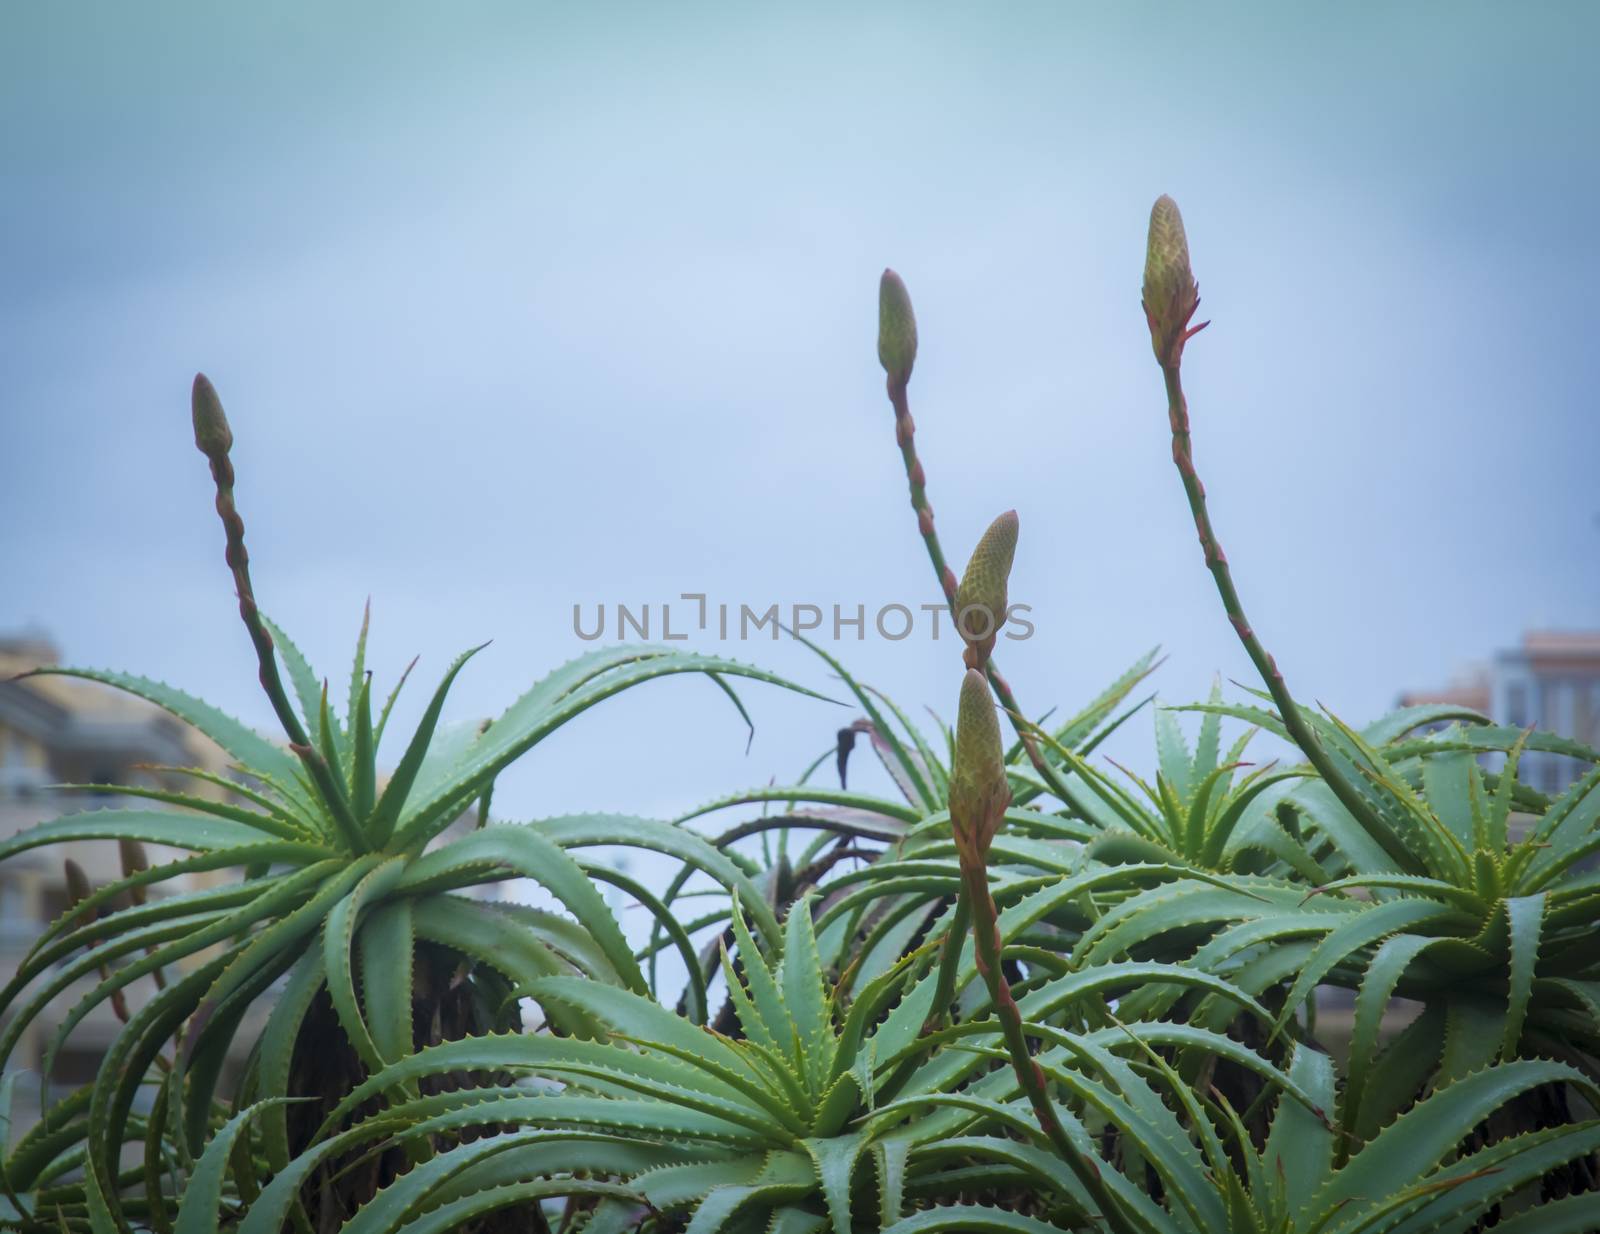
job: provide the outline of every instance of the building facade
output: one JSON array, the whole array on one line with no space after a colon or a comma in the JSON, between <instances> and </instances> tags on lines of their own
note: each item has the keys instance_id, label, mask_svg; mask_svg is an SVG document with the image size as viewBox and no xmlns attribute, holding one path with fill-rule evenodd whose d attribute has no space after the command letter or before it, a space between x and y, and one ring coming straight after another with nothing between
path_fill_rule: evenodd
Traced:
<instances>
[{"instance_id":1,"label":"building facade","mask_svg":"<svg viewBox=\"0 0 1600 1234\"><path fill-rule=\"evenodd\" d=\"M1533 727L1553 732L1592 748L1600 748L1600 631L1533 631L1525 634L1520 646L1497 652L1489 663L1479 667L1452 686L1441 690L1408 692L1400 697L1401 705L1435 702L1453 703L1477 709L1496 723L1518 728ZM1588 769L1583 761L1552 752L1530 751L1523 755L1518 778L1549 795L1562 791Z\"/></svg>"},{"instance_id":2,"label":"building facade","mask_svg":"<svg viewBox=\"0 0 1600 1234\"><path fill-rule=\"evenodd\" d=\"M168 769L195 768L225 776L229 761L217 747L166 712L133 696L89 681L57 676L18 676L58 662L58 651L45 635L0 636L0 841L48 819L83 810L133 806L142 809L164 809L160 804L117 791L129 787L154 788L216 798L224 790ZM46 926L72 908L63 862L69 858L83 870L92 888L122 878L123 870L117 843L88 840L26 851L0 863L0 970L12 975ZM111 1006L102 1004L78 1028L56 1057L51 1077L55 1087L73 1086L92 1078L120 1024ZM7 1068L29 1069L36 1084L46 1037L37 1027L20 1042ZM40 1023L57 1023L91 985L84 981L63 993ZM129 988L129 1002L136 1007L155 988L147 981ZM147 858L155 865L181 855L152 845ZM160 895L184 889L175 879Z\"/></svg>"}]
</instances>

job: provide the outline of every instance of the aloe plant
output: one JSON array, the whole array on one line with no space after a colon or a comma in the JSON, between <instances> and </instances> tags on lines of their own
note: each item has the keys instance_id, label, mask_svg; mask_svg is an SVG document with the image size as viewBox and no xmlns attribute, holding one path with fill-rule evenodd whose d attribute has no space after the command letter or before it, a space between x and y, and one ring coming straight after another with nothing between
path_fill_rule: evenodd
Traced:
<instances>
[{"instance_id":1,"label":"aloe plant","mask_svg":"<svg viewBox=\"0 0 1600 1234\"><path fill-rule=\"evenodd\" d=\"M1098 860L1177 862L1220 872L1285 869L1320 879L1322 872L1272 814L1250 807L1274 786L1300 778L1304 772L1248 765L1243 758L1256 729L1247 730L1224 752L1221 747L1221 716L1214 711L1204 716L1192 751L1171 709L1158 708L1155 713L1157 771L1152 783L1125 768L1122 773L1135 789L1128 789L1077 753L1040 734L1087 790L1080 796L1101 833L1090 842L1088 852ZM1220 704L1220 690L1214 687L1211 702Z\"/></svg>"},{"instance_id":2,"label":"aloe plant","mask_svg":"<svg viewBox=\"0 0 1600 1234\"><path fill-rule=\"evenodd\" d=\"M857 679L824 648L813 646L865 713L839 735L840 745L818 757L796 782L750 789L718 797L681 817L684 824L756 804L765 812L723 830L713 842L731 852L750 836L775 837L775 844L762 850L761 863L771 881L767 899L780 908L807 890L824 888L823 953L833 962L849 947L858 958L850 973L866 978L881 972L916 940L941 935L951 921L939 912L952 904L958 879L950 837L949 801L954 733L935 717L938 732L929 738L892 699ZM1147 697L1124 707L1129 694L1153 671L1156 651L1141 657L1089 703L1065 720L1040 731L1040 745L1052 754L1057 747L1083 759L1150 701ZM1090 841L1097 835L1095 820L1044 812L1044 785L1034 773L1019 740L1006 751L1006 771L1015 803L1007 817L1011 834L1047 841ZM850 747L863 734L901 796L898 800L842 785L836 789L817 785L813 777L826 764L837 764L842 781ZM898 892L851 894L861 880L898 879L942 861L943 887L924 881ZM689 922L697 929L716 927L727 937L729 912L725 901ZM670 905L692 875L688 870L675 877L662 899ZM701 952L701 973L707 980L717 965L715 946ZM657 924L651 954L670 946L664 924ZM840 864L848 858L862 863L841 881ZM848 912L836 911L842 896Z\"/></svg>"},{"instance_id":3,"label":"aloe plant","mask_svg":"<svg viewBox=\"0 0 1600 1234\"><path fill-rule=\"evenodd\" d=\"M790 685L765 671L682 650L640 646L600 650L555 670L490 725L441 727L454 662L385 779L378 754L395 692L379 706L364 665L365 625L341 700L257 607L234 489L232 434L209 382L195 383L195 440L211 465L240 609L285 746L169 686L119 674L67 670L149 698L213 738L236 762L229 778L188 770L212 795L141 789L153 808L92 811L47 823L0 846L0 857L65 840L117 840L125 877L97 890L70 864L71 903L0 995L2 1056L67 993L89 988L54 1031L52 1056L94 1009L108 1003L123 1024L96 1081L47 1106L40 1122L11 1143L12 1071L0 1085L0 1229L177 1234L442 1234L446 1231L738 1234L1105 1231L1109 1234L1455 1234L1593 1231L1600 1180L1600 873L1600 753L1546 733L1507 730L1461 708L1408 708L1359 729L1297 702L1248 619L1204 502L1180 369L1199 299L1178 207L1164 197L1152 211L1143 300L1166 391L1175 462L1224 610L1267 687L1247 699L1156 709L1154 776L1103 766L1098 744L1150 701L1127 702L1155 664L1149 654L1068 721L1026 715L992 659L1019 525L1014 511L992 523L957 581L936 532L907 399L917 332L906 285L890 271L880 283L879 349L918 532L962 638L957 723L926 730L816 647L864 713L795 782L722 795L671 823L595 812L512 824L491 808L495 776L546 736L614 693L675 672L755 680ZM1579 782L1552 798L1518 778L1527 749L1553 750L1591 765ZM618 845L650 850L678 864L663 890L632 879L594 851ZM1352 992L1349 1049L1328 1052L1316 995L1329 986ZM900 796L846 787L849 746L865 736ZM554 909L483 902L471 889L512 877L541 883ZM613 886L651 917L652 938L635 951L601 894ZM1299 748L1303 764L1248 766L1247 746L1262 730ZM233 1043L248 1047L243 1079L228 1093L218 1074ZM719 835L695 830L720 811L756 808ZM681 996L656 969L668 950L683 962ZM152 866L145 843L186 854ZM1191 746L1180 713L1200 715ZM1226 721L1247 727L1225 750Z\"/></svg>"},{"instance_id":4,"label":"aloe plant","mask_svg":"<svg viewBox=\"0 0 1600 1234\"><path fill-rule=\"evenodd\" d=\"M8 1157L4 1173L14 1209L31 1209L23 1194L47 1182L59 1153L80 1151L110 1219L124 1229L136 1208L160 1222L170 1167L191 1160L219 1116L214 1094L224 1061L257 1002L282 985L250 1057L243 1096L267 1104L255 1122L267 1170L282 1170L296 1147L288 1098L328 1097L441 1033L484 1032L518 1024L509 991L538 977L570 973L639 993L647 989L641 968L594 880L603 873L567 850L610 841L658 847L738 885L750 886L726 858L690 833L637 821L586 826L496 824L485 809L496 775L556 730L619 691L679 672L782 682L771 673L718 658L656 647L609 647L574 661L544 678L488 726L439 727L449 688L475 650L452 662L386 779L380 775L380 749L399 685L378 708L364 663L364 621L342 714L294 644L257 610L241 520L233 500L232 433L210 383L199 377L192 396L196 443L211 463L230 564L263 687L285 731L286 749L177 688L118 672L41 669L101 682L154 702L213 740L236 762L227 781L193 769L168 769L227 790L224 799L149 789L122 790L172 809L96 809L43 823L0 844L0 858L70 839L162 844L191 855L143 869L87 895L45 931L1 993L0 1061L58 997L86 979L94 983L53 1030L43 1069L97 1005L124 1000L143 978L159 981L107 1051L95 1084L58 1103ZM569 917L464 898L466 888L509 878L527 878L545 887ZM144 1195L129 1208L118 1160L129 1139L145 1144ZM241 870L245 876L146 900L148 892L189 876ZM137 1118L134 1101L152 1083L159 1117ZM592 1029L580 1012L559 1011L554 1019L571 1032ZM128 892L136 902L111 909Z\"/></svg>"},{"instance_id":5,"label":"aloe plant","mask_svg":"<svg viewBox=\"0 0 1600 1234\"><path fill-rule=\"evenodd\" d=\"M955 575L948 565L936 528L933 509L927 495L927 475L915 448L915 424L910 411L908 389L917 354L917 329L914 311L906 284L895 271L886 268L880 280L878 354L886 375L886 389L895 417L896 440L901 452L912 505L927 554L958 631L962 627L964 604ZM982 668L1009 717L1025 716L1011 687L990 656L985 655ZM1059 777L1025 726L1016 726L1017 737L1032 766L1044 781L1059 789ZM998 613L991 612L990 638L1004 624L1004 605Z\"/></svg>"},{"instance_id":6,"label":"aloe plant","mask_svg":"<svg viewBox=\"0 0 1600 1234\"><path fill-rule=\"evenodd\" d=\"M1592 750L1542 734L1474 733L1473 716L1435 713L1428 720L1456 719L1468 725L1405 742L1376 743L1331 716L1321 717L1300 706L1245 615L1226 556L1211 522L1193 457L1189 411L1180 376L1184 345L1202 326L1189 326L1199 302L1184 225L1175 202L1163 196L1152 209L1145 283L1145 307L1168 398L1174 459L1190 505L1206 561L1231 624L1266 685L1263 708L1236 710L1296 744L1317 774L1314 819L1351 861L1339 877L1314 888L1322 898L1355 891L1361 897L1338 922L1291 910L1223 933L1315 939L1295 971L1282 1011L1285 1019L1329 976L1358 988L1351 1073L1344 1100L1346 1119L1357 1136L1369 1135L1423 1084L1446 1082L1523 1051L1566 1058L1592 1075L1600 1072L1600 956L1593 948L1593 920L1600 903L1600 881L1583 870L1583 859L1600 849L1600 760ZM1553 801L1517 781L1518 758L1529 743L1572 753L1596 766ZM1427 1004L1424 1016L1376 1061L1372 1056L1383 1011L1396 991ZM1505 754L1503 767L1492 778L1476 761L1486 751ZM1239 948L1218 940L1208 944L1208 963ZM1514 810L1531 816L1519 838L1511 822Z\"/></svg>"},{"instance_id":7,"label":"aloe plant","mask_svg":"<svg viewBox=\"0 0 1600 1234\"><path fill-rule=\"evenodd\" d=\"M1559 1063L1527 1059L1479 1072L1441 1089L1385 1128L1381 1135L1348 1160L1337 1161L1338 1129L1322 1115L1334 1098L1335 1074L1326 1055L1299 1048L1264 1136L1258 1142L1232 1107L1204 1099L1152 1050L1142 1070L1101 1050L1095 1055L1104 1079L1066 1072L1053 1056L1043 1064L1047 1074L1071 1084L1118 1126L1128 1159L1121 1170L1106 1162L1103 1178L1122 1208L1125 1228L1158 1234L1468 1234L1502 1204L1565 1163L1585 1156L1600 1146L1600 1122L1590 1121L1512 1137L1464 1154L1458 1151L1461 1129L1491 1118L1509 1099L1552 1083L1578 1083L1594 1098L1590 1081ZM978 1204L920 1214L888 1229L1056 1230L1064 1227ZM1529 1209L1509 1222L1518 1231L1591 1230L1594 1217L1593 1196L1578 1195ZM1034 1192L1073 1194L1073 1180L1050 1155L1017 1144L1009 1156L1023 1186ZM954 1137L932 1151L957 1161L972 1151L969 1140ZM1160 1181L1155 1189L1134 1182L1142 1170ZM1087 1149L1090 1139L1078 1125L1075 1136Z\"/></svg>"},{"instance_id":8,"label":"aloe plant","mask_svg":"<svg viewBox=\"0 0 1600 1234\"><path fill-rule=\"evenodd\" d=\"M1089 946L1106 956L1178 929L1214 928L1189 961L1212 972L1236 973L1238 963L1259 964L1262 947L1275 946L1284 960L1281 1023L1311 999L1319 983L1339 984L1356 991L1350 1071L1340 1104L1348 1128L1357 1138L1368 1138L1424 1085L1448 1082L1501 1058L1560 1057L1592 1076L1600 1074L1600 962L1592 942L1600 880L1583 862L1600 844L1600 764L1552 802L1517 782L1518 738L1492 788L1474 755L1498 744L1461 727L1380 747L1328 722L1326 746L1358 759L1387 810L1403 811L1404 866L1368 836L1365 863L1354 872L1306 886L1300 893L1250 901L1195 884L1184 894L1127 903L1116 922ZM1396 995L1424 1005L1422 1019L1380 1051L1382 1018ZM1339 809L1330 792L1312 805L1322 819ZM1332 830L1346 837L1354 822L1346 816ZM1528 812L1513 826L1517 803Z\"/></svg>"},{"instance_id":9,"label":"aloe plant","mask_svg":"<svg viewBox=\"0 0 1600 1234\"><path fill-rule=\"evenodd\" d=\"M492 1135L454 1145L378 1194L367 1210L374 1230L416 1229L435 1205L460 1202L456 1214L488 1211L515 1198L498 1188L507 1176L585 1171L617 1190L586 1193L575 1179L572 1192L594 1207L585 1229L630 1229L685 1213L689 1229L832 1229L835 1234L894 1227L914 1203L967 1191L988 1172L1004 1181L1029 1149L1011 1137L1026 1116L1010 1066L994 1066L994 1024L978 1020L929 1038L921 1030L935 995L933 975L913 980L909 957L842 1006L825 975L806 899L790 911L779 954L767 958L736 912L737 967L724 952L722 970L737 1010L737 1036L710 1033L638 994L577 977L540 978L527 989L544 1005L579 1012L603 1030L599 1041L528 1033L473 1038L427 1047L372 1077L331 1110L313 1147L251 1201L240 1228L245 1234L275 1230L291 1211L292 1197L319 1163L394 1140L402 1144L474 1128ZM1043 1063L1063 1070L1068 1085L1103 1100L1107 1074L1121 1074L1120 1053L1174 1044L1237 1056L1298 1093L1297 1084L1224 1037L1181 1025L1149 1022L1074 1034L1054 1030ZM1108 985L1153 980L1207 981L1201 976L1143 966L1134 971L1077 977L1036 993L1028 1005L1037 1010L1097 1002ZM429 1096L416 1096L416 1085L438 1075L493 1073L502 1081ZM1055 1204L1075 1221L1094 1209L1089 1191L1069 1180ZM950 1145L983 1164L957 1177L949 1176ZM344 1131L346 1115L395 1093L400 1095ZM587 1155L597 1143L614 1146L598 1156Z\"/></svg>"},{"instance_id":10,"label":"aloe plant","mask_svg":"<svg viewBox=\"0 0 1600 1234\"><path fill-rule=\"evenodd\" d=\"M852 1179L872 1156L873 1136L852 1125L870 1106L877 1084L916 1037L922 1020L913 1002L895 1008L902 972L892 973L863 991L846 1016L839 1013L824 977L806 900L790 911L779 960L769 965L736 910L739 972L724 952L723 966L742 1035L733 1040L709 1033L639 994L576 977L542 977L526 989L540 1004L600 1025L603 1039L588 1041L542 1035L467 1040L429 1048L379 1074L349 1095L325 1125L330 1132L365 1101L439 1073L499 1071L559 1081L560 1088L494 1087L414 1099L381 1111L366 1134L386 1134L391 1121L417 1136L445 1118L450 1125L530 1123L601 1135L624 1129L671 1142L676 1160L643 1162L639 1170L618 1169L630 1192L599 1204L589 1228L624 1228L647 1212L694 1211L694 1229L717 1230L736 1219L793 1222L806 1214L829 1215L835 1231L851 1230ZM243 1229L275 1230L294 1179L270 1184ZM374 1203L391 1207L396 1229L407 1209L386 1191ZM312 1152L340 1151L335 1137ZM432 1198L407 1189L412 1206Z\"/></svg>"}]
</instances>

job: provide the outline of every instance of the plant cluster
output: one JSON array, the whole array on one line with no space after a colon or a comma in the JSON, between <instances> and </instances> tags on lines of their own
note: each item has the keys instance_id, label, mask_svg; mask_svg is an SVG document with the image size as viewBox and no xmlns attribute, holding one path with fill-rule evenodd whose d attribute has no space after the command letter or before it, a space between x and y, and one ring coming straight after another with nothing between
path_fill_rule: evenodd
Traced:
<instances>
[{"instance_id":1,"label":"plant cluster","mask_svg":"<svg viewBox=\"0 0 1600 1234\"><path fill-rule=\"evenodd\" d=\"M360 638L343 704L257 606L234 491L231 430L208 381L194 384L194 438L211 465L240 611L285 742L274 743L176 688L119 673L64 669L154 701L211 738L237 763L223 798L139 789L160 808L94 810L45 823L0 845L0 858L62 841L118 841L126 877L98 889L75 877L75 905L47 929L1 994L0 1059L38 1022L54 1030L41 1070L94 1010L110 1005L123 1023L93 1082L58 1097L47 1082L38 1121L12 1135L14 1068L0 1091L0 1227L99 1234L387 1234L502 1230L730 1234L1108 1231L1117 1234L1535 1234L1600 1228L1600 753L1546 732L1508 730L1456 707L1408 708L1360 729L1298 702L1246 616L1195 468L1181 363L1199 301L1181 216L1164 196L1151 213L1143 302L1168 404L1173 458L1225 613L1261 678L1262 690L1154 712L1154 778L1102 767L1095 749L1152 701L1128 701L1156 665L1150 653L1067 720L1026 712L993 658L1020 529L1015 511L994 520L958 580L937 536L908 399L918 340L908 291L892 271L881 281L879 351L918 530L963 642L948 679L957 722L926 728L816 647L863 713L797 781L725 795L674 821L595 814L510 822L491 812L495 777L544 738L614 694L675 673L707 676L743 711L731 679L804 688L725 658L650 646L599 649L552 672L488 725L442 727L446 691L473 652L452 664L386 777L378 754L399 686L377 705ZM1524 751L1559 751L1588 770L1554 797L1518 778ZM848 758L863 737L900 793L894 798L847 787ZM676 870L664 886L645 886L604 858L616 846L649 850ZM511 879L539 884L550 908L484 897L482 887ZM629 941L601 886L648 914L649 938ZM1244 761L1260 729L1297 752L1281 766Z\"/></svg>"}]
</instances>

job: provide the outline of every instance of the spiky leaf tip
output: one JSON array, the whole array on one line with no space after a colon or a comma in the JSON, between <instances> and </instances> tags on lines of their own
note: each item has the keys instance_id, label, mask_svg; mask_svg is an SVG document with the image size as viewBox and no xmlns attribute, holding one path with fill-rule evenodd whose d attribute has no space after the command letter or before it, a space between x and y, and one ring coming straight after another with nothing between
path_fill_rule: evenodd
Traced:
<instances>
[{"instance_id":1,"label":"spiky leaf tip","mask_svg":"<svg viewBox=\"0 0 1600 1234\"><path fill-rule=\"evenodd\" d=\"M891 269L885 269L880 281L878 355L891 383L902 386L909 380L917 353L917 327L908 291L899 275Z\"/></svg>"},{"instance_id":2,"label":"spiky leaf tip","mask_svg":"<svg viewBox=\"0 0 1600 1234\"><path fill-rule=\"evenodd\" d=\"M1019 532L1019 519L1014 509L997 517L982 536L970 559L957 591L956 602L957 628L970 649L969 667L981 666L992 649L999 630L1005 623L1008 603L1008 583Z\"/></svg>"}]
</instances>

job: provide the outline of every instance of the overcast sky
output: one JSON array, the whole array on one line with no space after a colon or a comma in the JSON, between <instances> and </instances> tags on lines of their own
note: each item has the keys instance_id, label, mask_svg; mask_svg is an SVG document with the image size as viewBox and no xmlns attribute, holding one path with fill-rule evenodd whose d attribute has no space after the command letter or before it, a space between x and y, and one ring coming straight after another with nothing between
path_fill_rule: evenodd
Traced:
<instances>
[{"instance_id":1,"label":"overcast sky","mask_svg":"<svg viewBox=\"0 0 1600 1234\"><path fill-rule=\"evenodd\" d=\"M732 604L915 605L937 598L909 508L874 349L877 275L892 264L912 288L923 340L911 393L939 527L958 568L989 518L1015 506L1023 528L1011 592L1034 608L1035 637L998 653L1026 706L1072 708L1154 643L1170 655L1155 682L1171 702L1248 672L1205 573L1170 459L1161 387L1137 300L1148 204L1164 191L1181 203L1211 326L1186 363L1199 467L1250 615L1297 691L1361 722L1538 626L1600 626L1596 187L1600 9L1588 3L1291 6L1005 5L356 5L72 4L7 5L0 19L0 627L44 626L74 662L130 668L179 683L266 727L186 406L192 373L207 371L228 405L259 598L337 678L369 593L380 686L418 652L430 677L464 646L495 639L461 679L448 714L462 721L498 710L539 674L588 647L572 633L572 605L659 604L689 590ZM590 807L662 814L802 766L849 713L751 686L756 742L707 682L659 683L577 723L505 780L496 804L521 817ZM909 707L952 710L959 674L954 644L868 634L834 649ZM792 645L722 645L828 689L822 665ZM1144 720L1117 751L1148 767Z\"/></svg>"}]
</instances>

